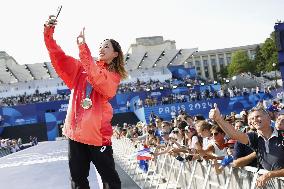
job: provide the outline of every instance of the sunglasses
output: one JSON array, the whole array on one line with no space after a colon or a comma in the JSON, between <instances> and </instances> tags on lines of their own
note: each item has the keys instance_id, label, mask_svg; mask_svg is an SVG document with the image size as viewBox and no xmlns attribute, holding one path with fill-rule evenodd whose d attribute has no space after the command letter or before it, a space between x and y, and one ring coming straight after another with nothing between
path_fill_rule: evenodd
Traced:
<instances>
[{"instance_id":1,"label":"sunglasses","mask_svg":"<svg viewBox=\"0 0 284 189\"><path fill-rule=\"evenodd\" d=\"M218 132L213 132L212 135L214 136L216 136L220 133Z\"/></svg>"},{"instance_id":2,"label":"sunglasses","mask_svg":"<svg viewBox=\"0 0 284 189\"><path fill-rule=\"evenodd\" d=\"M169 135L171 133L166 132L162 132L161 135Z\"/></svg>"},{"instance_id":3,"label":"sunglasses","mask_svg":"<svg viewBox=\"0 0 284 189\"><path fill-rule=\"evenodd\" d=\"M187 129L189 130L185 130L185 132L189 133L190 132L195 132L195 129Z\"/></svg>"}]
</instances>

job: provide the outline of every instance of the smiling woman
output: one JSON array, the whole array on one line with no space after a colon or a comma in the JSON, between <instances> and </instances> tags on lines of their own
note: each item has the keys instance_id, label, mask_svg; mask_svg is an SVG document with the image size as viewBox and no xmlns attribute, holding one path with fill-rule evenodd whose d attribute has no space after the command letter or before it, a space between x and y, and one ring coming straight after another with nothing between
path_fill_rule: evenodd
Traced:
<instances>
[{"instance_id":1,"label":"smiling woman","mask_svg":"<svg viewBox=\"0 0 284 189\"><path fill-rule=\"evenodd\" d=\"M80 61L74 58L66 55L53 38L53 35L57 21L55 16L50 16L44 27L44 40L49 53L52 64L57 73L65 83L72 91L67 112L65 123L63 130L64 135L69 138L69 167L71 175L71 185L73 189L78 188L89 188L89 183L87 178L89 174L90 166L90 162L93 163L101 176L104 188L121 189L121 183L118 175L115 169L113 155L111 138L112 134L112 127L110 122L112 118L112 109L109 101L115 94L121 79L125 78L127 74L124 68L123 54L119 43L112 39L104 40L99 49L99 61L94 61L85 39L85 27L80 33L77 39Z\"/></svg>"}]
</instances>

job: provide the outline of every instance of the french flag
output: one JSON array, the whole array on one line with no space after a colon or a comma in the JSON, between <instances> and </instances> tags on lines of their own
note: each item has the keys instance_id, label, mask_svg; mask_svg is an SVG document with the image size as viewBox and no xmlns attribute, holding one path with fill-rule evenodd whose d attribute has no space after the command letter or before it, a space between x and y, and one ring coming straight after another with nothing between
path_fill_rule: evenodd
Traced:
<instances>
[{"instance_id":1,"label":"french flag","mask_svg":"<svg viewBox=\"0 0 284 189\"><path fill-rule=\"evenodd\" d=\"M139 160L150 160L152 159L152 155L151 155L152 153L150 149L151 148L145 148L142 150L138 151L136 155L138 161Z\"/></svg>"}]
</instances>

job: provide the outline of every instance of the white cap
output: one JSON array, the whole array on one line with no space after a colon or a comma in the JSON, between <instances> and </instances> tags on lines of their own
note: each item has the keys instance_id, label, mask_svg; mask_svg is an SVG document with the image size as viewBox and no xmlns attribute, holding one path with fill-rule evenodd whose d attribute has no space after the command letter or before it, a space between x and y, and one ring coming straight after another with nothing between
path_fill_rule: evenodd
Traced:
<instances>
[{"instance_id":1,"label":"white cap","mask_svg":"<svg viewBox=\"0 0 284 189\"><path fill-rule=\"evenodd\" d=\"M243 117L239 114L236 114L235 117L237 119L241 119Z\"/></svg>"},{"instance_id":2,"label":"white cap","mask_svg":"<svg viewBox=\"0 0 284 189\"><path fill-rule=\"evenodd\" d=\"M241 118L242 117L247 113L245 111L241 111L240 114Z\"/></svg>"},{"instance_id":3,"label":"white cap","mask_svg":"<svg viewBox=\"0 0 284 189\"><path fill-rule=\"evenodd\" d=\"M179 131L179 129L178 128L174 128L173 131Z\"/></svg>"}]
</instances>

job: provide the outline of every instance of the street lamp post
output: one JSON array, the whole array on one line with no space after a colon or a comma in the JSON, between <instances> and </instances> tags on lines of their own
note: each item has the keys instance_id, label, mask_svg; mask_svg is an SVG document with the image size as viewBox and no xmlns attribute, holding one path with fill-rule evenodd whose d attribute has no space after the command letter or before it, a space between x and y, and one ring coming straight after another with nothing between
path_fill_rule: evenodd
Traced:
<instances>
[{"instance_id":1,"label":"street lamp post","mask_svg":"<svg viewBox=\"0 0 284 189\"><path fill-rule=\"evenodd\" d=\"M274 76L275 82L275 88L277 88L277 84L276 71L276 63L273 63L272 65L274 69L274 74L275 72Z\"/></svg>"}]
</instances>

